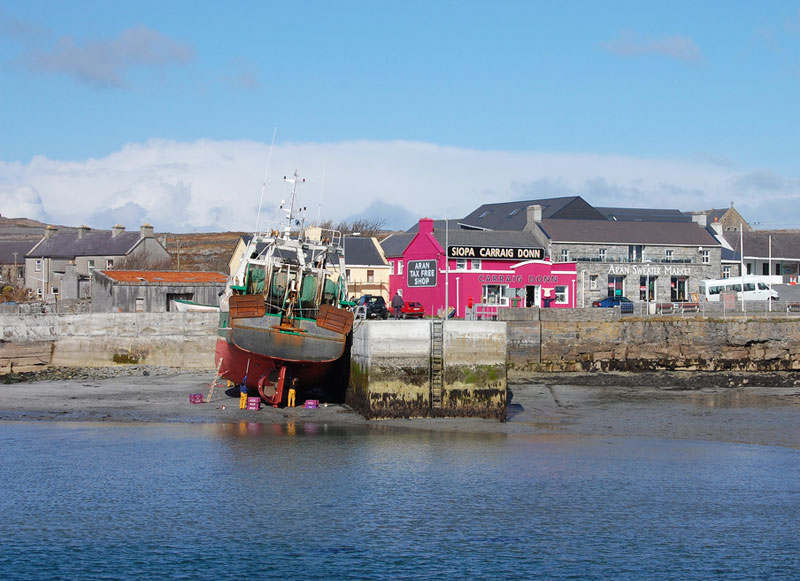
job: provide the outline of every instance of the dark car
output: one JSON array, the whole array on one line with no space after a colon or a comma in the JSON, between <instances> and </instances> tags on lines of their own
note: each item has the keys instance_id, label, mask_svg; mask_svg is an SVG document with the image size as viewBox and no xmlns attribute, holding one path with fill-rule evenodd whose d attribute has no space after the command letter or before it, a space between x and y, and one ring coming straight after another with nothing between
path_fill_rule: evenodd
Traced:
<instances>
[{"instance_id":1,"label":"dark car","mask_svg":"<svg viewBox=\"0 0 800 581\"><path fill-rule=\"evenodd\" d=\"M632 301L622 296L615 296L613 297L609 297L592 303L592 307L602 307L604 308L619 307L627 303L632 305Z\"/></svg>"},{"instance_id":2,"label":"dark car","mask_svg":"<svg viewBox=\"0 0 800 581\"><path fill-rule=\"evenodd\" d=\"M380 296L370 295L364 295L356 301L356 311L357 315L362 309L365 312L366 318L376 318L387 319L389 312L384 299Z\"/></svg>"},{"instance_id":3,"label":"dark car","mask_svg":"<svg viewBox=\"0 0 800 581\"><path fill-rule=\"evenodd\" d=\"M404 303L401 311L403 318L422 318L425 313L424 308L419 302L413 301L409 301Z\"/></svg>"}]
</instances>

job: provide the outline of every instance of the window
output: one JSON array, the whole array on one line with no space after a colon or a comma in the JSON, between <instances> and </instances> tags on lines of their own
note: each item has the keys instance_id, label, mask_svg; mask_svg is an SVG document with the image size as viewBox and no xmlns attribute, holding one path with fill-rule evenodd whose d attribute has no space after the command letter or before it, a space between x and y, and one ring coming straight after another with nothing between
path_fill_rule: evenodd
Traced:
<instances>
[{"instance_id":1,"label":"window","mask_svg":"<svg viewBox=\"0 0 800 581\"><path fill-rule=\"evenodd\" d=\"M725 279L730 278L732 269L733 268L729 265L724 265L722 268L722 278Z\"/></svg>"},{"instance_id":2,"label":"window","mask_svg":"<svg viewBox=\"0 0 800 581\"><path fill-rule=\"evenodd\" d=\"M624 296L624 290L625 276L609 275L608 278L608 297L619 296Z\"/></svg>"},{"instance_id":3,"label":"window","mask_svg":"<svg viewBox=\"0 0 800 581\"><path fill-rule=\"evenodd\" d=\"M106 269L113 269L114 262L113 259L107 259L106 262Z\"/></svg>"},{"instance_id":4,"label":"window","mask_svg":"<svg viewBox=\"0 0 800 581\"><path fill-rule=\"evenodd\" d=\"M687 283L688 277L682 276L673 276L670 283L671 295L671 302L677 302L686 301L687 293Z\"/></svg>"},{"instance_id":5,"label":"window","mask_svg":"<svg viewBox=\"0 0 800 581\"><path fill-rule=\"evenodd\" d=\"M561 252L561 262L565 262L569 261L569 250L567 249L562 249Z\"/></svg>"},{"instance_id":6,"label":"window","mask_svg":"<svg viewBox=\"0 0 800 581\"><path fill-rule=\"evenodd\" d=\"M516 215L516 214L520 212L521 208L515 208L515 209L511 211L508 215L508 217L512 217Z\"/></svg>"},{"instance_id":7,"label":"window","mask_svg":"<svg viewBox=\"0 0 800 581\"><path fill-rule=\"evenodd\" d=\"M641 245L628 245L628 258L630 262L639 262L642 260L642 256L643 246Z\"/></svg>"},{"instance_id":8,"label":"window","mask_svg":"<svg viewBox=\"0 0 800 581\"><path fill-rule=\"evenodd\" d=\"M606 259L606 253L607 249L603 248L602 248L598 250L598 257L600 261L605 261Z\"/></svg>"},{"instance_id":9,"label":"window","mask_svg":"<svg viewBox=\"0 0 800 581\"><path fill-rule=\"evenodd\" d=\"M673 258L674 252L672 249L669 249L665 250L665 260L668 262L672 262Z\"/></svg>"},{"instance_id":10,"label":"window","mask_svg":"<svg viewBox=\"0 0 800 581\"><path fill-rule=\"evenodd\" d=\"M491 212L487 210L487 211L482 212L479 216L479 218L483 218L489 215L490 213Z\"/></svg>"},{"instance_id":11,"label":"window","mask_svg":"<svg viewBox=\"0 0 800 581\"><path fill-rule=\"evenodd\" d=\"M471 269L474 270L480 270L481 268L481 260L479 259L472 259L471 262Z\"/></svg>"},{"instance_id":12,"label":"window","mask_svg":"<svg viewBox=\"0 0 800 581\"><path fill-rule=\"evenodd\" d=\"M709 250L701 250L701 262L705 264L711 263L710 262Z\"/></svg>"},{"instance_id":13,"label":"window","mask_svg":"<svg viewBox=\"0 0 800 581\"><path fill-rule=\"evenodd\" d=\"M351 277L351 273L350 269L346 269L345 273L345 277L348 282L352 281Z\"/></svg>"},{"instance_id":14,"label":"window","mask_svg":"<svg viewBox=\"0 0 800 581\"><path fill-rule=\"evenodd\" d=\"M555 288L555 300L556 304L568 304L568 287L564 285L565 286L558 286L558 284Z\"/></svg>"},{"instance_id":15,"label":"window","mask_svg":"<svg viewBox=\"0 0 800 581\"><path fill-rule=\"evenodd\" d=\"M373 283L375 282L374 277L374 270L367 270L367 283Z\"/></svg>"},{"instance_id":16,"label":"window","mask_svg":"<svg viewBox=\"0 0 800 581\"><path fill-rule=\"evenodd\" d=\"M762 264L762 274L765 275L769 275L769 264L768 262Z\"/></svg>"},{"instance_id":17,"label":"window","mask_svg":"<svg viewBox=\"0 0 800 581\"><path fill-rule=\"evenodd\" d=\"M465 259L457 259L456 262L456 270L466 270L467 268L467 260Z\"/></svg>"},{"instance_id":18,"label":"window","mask_svg":"<svg viewBox=\"0 0 800 581\"><path fill-rule=\"evenodd\" d=\"M52 288L51 286L52 294L54 295L58 295L59 293L59 287L55 286L53 286Z\"/></svg>"},{"instance_id":19,"label":"window","mask_svg":"<svg viewBox=\"0 0 800 581\"><path fill-rule=\"evenodd\" d=\"M640 276L640 286L639 301L652 301L656 300L656 292L655 294L657 277L653 276Z\"/></svg>"},{"instance_id":20,"label":"window","mask_svg":"<svg viewBox=\"0 0 800 581\"><path fill-rule=\"evenodd\" d=\"M140 312L144 312L145 310L145 300L146 299L137 297L135 300L135 312L139 313Z\"/></svg>"},{"instance_id":21,"label":"window","mask_svg":"<svg viewBox=\"0 0 800 581\"><path fill-rule=\"evenodd\" d=\"M43 291L41 287L40 287L36 289L36 293L37 297L41 299L43 295Z\"/></svg>"},{"instance_id":22,"label":"window","mask_svg":"<svg viewBox=\"0 0 800 581\"><path fill-rule=\"evenodd\" d=\"M598 275L590 275L589 284L590 291L591 290L597 290L599 277Z\"/></svg>"},{"instance_id":23,"label":"window","mask_svg":"<svg viewBox=\"0 0 800 581\"><path fill-rule=\"evenodd\" d=\"M388 261L390 269L389 273L390 275L394 275L395 273L394 265L394 261L390 260L391 261Z\"/></svg>"},{"instance_id":24,"label":"window","mask_svg":"<svg viewBox=\"0 0 800 581\"><path fill-rule=\"evenodd\" d=\"M41 259L37 259L35 262L35 271L40 272L42 269L42 261Z\"/></svg>"},{"instance_id":25,"label":"window","mask_svg":"<svg viewBox=\"0 0 800 581\"><path fill-rule=\"evenodd\" d=\"M483 291L482 300L483 304L504 306L508 304L508 297L506 296L508 285L500 285L492 284L490 285L483 285Z\"/></svg>"},{"instance_id":26,"label":"window","mask_svg":"<svg viewBox=\"0 0 800 581\"><path fill-rule=\"evenodd\" d=\"M93 270L95 267L95 260L93 259L88 259L88 270Z\"/></svg>"},{"instance_id":27,"label":"window","mask_svg":"<svg viewBox=\"0 0 800 581\"><path fill-rule=\"evenodd\" d=\"M403 262L402 260L398 260L397 263L397 273L398 275L402 275L403 273Z\"/></svg>"}]
</instances>

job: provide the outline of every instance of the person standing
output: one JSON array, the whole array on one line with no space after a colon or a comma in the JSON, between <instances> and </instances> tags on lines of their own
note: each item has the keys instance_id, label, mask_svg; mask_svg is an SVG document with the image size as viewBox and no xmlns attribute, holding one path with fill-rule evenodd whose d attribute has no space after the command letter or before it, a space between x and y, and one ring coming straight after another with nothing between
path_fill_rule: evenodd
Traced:
<instances>
[{"instance_id":1,"label":"person standing","mask_svg":"<svg viewBox=\"0 0 800 581\"><path fill-rule=\"evenodd\" d=\"M394 311L394 318L397 320L401 318L402 312L402 307L404 306L404 302L398 291L396 293L392 299L391 304Z\"/></svg>"}]
</instances>

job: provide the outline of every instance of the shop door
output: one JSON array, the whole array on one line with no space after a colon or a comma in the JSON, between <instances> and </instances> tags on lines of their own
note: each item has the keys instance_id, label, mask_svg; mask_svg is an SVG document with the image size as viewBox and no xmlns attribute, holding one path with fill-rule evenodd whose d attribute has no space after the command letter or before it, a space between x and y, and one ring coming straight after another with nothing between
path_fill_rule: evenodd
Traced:
<instances>
[{"instance_id":1,"label":"shop door","mask_svg":"<svg viewBox=\"0 0 800 581\"><path fill-rule=\"evenodd\" d=\"M541 287L537 285L534 286L526 286L526 300L525 307L541 307Z\"/></svg>"}]
</instances>

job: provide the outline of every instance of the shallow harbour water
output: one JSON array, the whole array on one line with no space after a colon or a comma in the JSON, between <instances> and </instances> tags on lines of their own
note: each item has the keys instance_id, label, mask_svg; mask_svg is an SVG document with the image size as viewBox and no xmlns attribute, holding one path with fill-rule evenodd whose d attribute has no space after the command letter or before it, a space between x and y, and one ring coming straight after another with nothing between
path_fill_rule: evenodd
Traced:
<instances>
[{"instance_id":1,"label":"shallow harbour water","mask_svg":"<svg viewBox=\"0 0 800 581\"><path fill-rule=\"evenodd\" d=\"M224 424L127 424L47 422L0 422L0 577L4 579L238 578L371 579L433 578L749 578L792 579L800 574L800 449L709 442L526 435L445 433L359 426Z\"/></svg>"}]
</instances>

